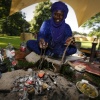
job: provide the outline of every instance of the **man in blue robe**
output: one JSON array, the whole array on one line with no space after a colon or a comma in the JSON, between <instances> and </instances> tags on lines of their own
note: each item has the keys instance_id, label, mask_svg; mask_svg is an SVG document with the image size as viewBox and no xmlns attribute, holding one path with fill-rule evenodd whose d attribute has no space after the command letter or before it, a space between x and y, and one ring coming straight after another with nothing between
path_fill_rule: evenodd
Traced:
<instances>
[{"instance_id":1,"label":"man in blue robe","mask_svg":"<svg viewBox=\"0 0 100 100\"><path fill-rule=\"evenodd\" d=\"M52 15L50 19L43 22L43 23L40 28L40 30L38 34L37 40L28 40L27 42L27 46L29 50L33 51L38 54L40 55L41 53L41 49L45 50L45 55L56 57L62 57L64 51L69 41L72 36L72 31L69 25L65 23L65 20L67 16L68 12L68 8L66 4L60 1L58 2L53 3L51 9ZM76 53L77 49L72 43L71 43L68 48L65 55L68 56L73 54Z\"/></svg>"}]
</instances>

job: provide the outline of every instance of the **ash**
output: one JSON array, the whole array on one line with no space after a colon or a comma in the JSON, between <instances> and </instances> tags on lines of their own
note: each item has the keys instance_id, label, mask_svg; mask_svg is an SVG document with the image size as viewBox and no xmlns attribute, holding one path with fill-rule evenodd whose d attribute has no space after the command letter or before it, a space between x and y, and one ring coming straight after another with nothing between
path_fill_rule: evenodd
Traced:
<instances>
[{"instance_id":1,"label":"ash","mask_svg":"<svg viewBox=\"0 0 100 100\"><path fill-rule=\"evenodd\" d=\"M42 77L39 76L39 72L41 71L32 71L30 75L26 75L23 77L17 77L13 83L13 85L11 91L3 93L0 93L0 100L78 100L79 96L79 93L75 85L75 84L72 83L66 79L58 73L51 72L51 71L44 70L43 69L44 73Z\"/></svg>"}]
</instances>

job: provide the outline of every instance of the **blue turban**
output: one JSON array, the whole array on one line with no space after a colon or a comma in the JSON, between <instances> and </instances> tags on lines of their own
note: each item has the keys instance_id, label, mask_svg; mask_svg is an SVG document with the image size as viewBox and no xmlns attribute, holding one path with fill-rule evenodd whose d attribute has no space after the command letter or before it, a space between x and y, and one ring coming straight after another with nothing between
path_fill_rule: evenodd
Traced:
<instances>
[{"instance_id":1,"label":"blue turban","mask_svg":"<svg viewBox=\"0 0 100 100\"><path fill-rule=\"evenodd\" d=\"M52 13L58 10L60 10L64 12L64 18L66 18L68 13L68 8L66 4L60 1L58 2L54 2L56 3L52 4L51 11Z\"/></svg>"}]
</instances>

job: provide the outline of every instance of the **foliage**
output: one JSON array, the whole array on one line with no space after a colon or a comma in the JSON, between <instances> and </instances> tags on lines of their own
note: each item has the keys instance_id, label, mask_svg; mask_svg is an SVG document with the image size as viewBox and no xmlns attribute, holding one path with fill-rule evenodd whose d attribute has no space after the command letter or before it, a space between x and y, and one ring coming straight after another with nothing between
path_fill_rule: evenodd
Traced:
<instances>
[{"instance_id":1,"label":"foliage","mask_svg":"<svg viewBox=\"0 0 100 100\"><path fill-rule=\"evenodd\" d=\"M30 31L35 34L38 33L39 30L41 25L45 19L46 20L49 19L51 16L51 11L50 10L52 2L51 4L50 0L45 0L47 1L41 2L36 6L33 19L32 18L31 24Z\"/></svg>"},{"instance_id":2,"label":"foliage","mask_svg":"<svg viewBox=\"0 0 100 100\"><path fill-rule=\"evenodd\" d=\"M18 12L10 16L9 15L11 4L11 0L1 0L0 3L0 33L4 33L8 35L13 36L17 35L18 36L21 32L26 31L30 31L28 30L30 25L24 18L25 18L25 14L22 14L22 12Z\"/></svg>"},{"instance_id":3,"label":"foliage","mask_svg":"<svg viewBox=\"0 0 100 100\"><path fill-rule=\"evenodd\" d=\"M89 19L84 25L83 23L83 27L86 27L87 25L87 27L92 29L92 31L89 31L91 32L87 35L91 37L96 36L99 40L100 38L100 23L99 25L100 21L100 13L99 13L94 16L90 18L92 19ZM98 50L100 50L100 41L98 44Z\"/></svg>"},{"instance_id":4,"label":"foliage","mask_svg":"<svg viewBox=\"0 0 100 100\"><path fill-rule=\"evenodd\" d=\"M95 34L95 36L100 37L99 33L100 35L99 31L100 33L100 23L99 25L100 21L100 13L96 14L96 15L92 17L82 25L82 27L86 27L92 29L92 30L89 34L90 36L94 36Z\"/></svg>"},{"instance_id":5,"label":"foliage","mask_svg":"<svg viewBox=\"0 0 100 100\"><path fill-rule=\"evenodd\" d=\"M94 75L96 74L86 73L87 76L91 77L94 83L100 87L100 76ZM84 77L86 77L85 75Z\"/></svg>"},{"instance_id":6,"label":"foliage","mask_svg":"<svg viewBox=\"0 0 100 100\"><path fill-rule=\"evenodd\" d=\"M11 3L11 0L0 0L0 32L2 32L2 26L3 22L8 15L9 15Z\"/></svg>"},{"instance_id":7,"label":"foliage","mask_svg":"<svg viewBox=\"0 0 100 100\"><path fill-rule=\"evenodd\" d=\"M76 35L82 35L87 36L87 34L86 33L82 33L75 31L73 31L73 36Z\"/></svg>"},{"instance_id":8,"label":"foliage","mask_svg":"<svg viewBox=\"0 0 100 100\"><path fill-rule=\"evenodd\" d=\"M34 67L34 63L30 62L28 62L25 60L18 60L18 64L16 65L16 69L23 69L28 70L26 69L30 68Z\"/></svg>"},{"instance_id":9,"label":"foliage","mask_svg":"<svg viewBox=\"0 0 100 100\"><path fill-rule=\"evenodd\" d=\"M89 33L88 36L97 36L99 39L100 35L100 31L93 31Z\"/></svg>"},{"instance_id":10,"label":"foliage","mask_svg":"<svg viewBox=\"0 0 100 100\"><path fill-rule=\"evenodd\" d=\"M12 36L17 36L21 34L19 33L22 33L24 29L27 29L30 25L24 18L22 14L22 12L18 12L14 14L8 17L7 16L7 20L6 18L5 21L3 23L3 28L2 26L3 32L3 33L7 33L5 34ZM6 27L6 28L5 29L5 27Z\"/></svg>"},{"instance_id":11,"label":"foliage","mask_svg":"<svg viewBox=\"0 0 100 100\"><path fill-rule=\"evenodd\" d=\"M68 79L66 80L73 81L73 78L75 81L75 72L71 67L71 66L67 64L68 65L63 65L60 71L60 73L66 77Z\"/></svg>"},{"instance_id":12,"label":"foliage","mask_svg":"<svg viewBox=\"0 0 100 100\"><path fill-rule=\"evenodd\" d=\"M12 0L0 0L0 19L3 18L7 17L8 16L10 11L11 3Z\"/></svg>"}]
</instances>

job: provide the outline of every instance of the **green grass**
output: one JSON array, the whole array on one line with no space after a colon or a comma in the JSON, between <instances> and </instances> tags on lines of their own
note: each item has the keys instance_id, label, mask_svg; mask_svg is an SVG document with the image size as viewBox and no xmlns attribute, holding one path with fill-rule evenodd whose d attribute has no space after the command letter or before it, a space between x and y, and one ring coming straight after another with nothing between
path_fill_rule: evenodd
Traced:
<instances>
[{"instance_id":1,"label":"green grass","mask_svg":"<svg viewBox=\"0 0 100 100\"><path fill-rule=\"evenodd\" d=\"M1 48L5 48L9 42L10 43L16 48L19 48L20 46L21 41L22 42L19 36L0 36L0 46Z\"/></svg>"},{"instance_id":2,"label":"green grass","mask_svg":"<svg viewBox=\"0 0 100 100\"><path fill-rule=\"evenodd\" d=\"M92 47L92 43L90 42L84 41L81 43L81 47L86 48L91 48Z\"/></svg>"},{"instance_id":3,"label":"green grass","mask_svg":"<svg viewBox=\"0 0 100 100\"><path fill-rule=\"evenodd\" d=\"M20 38L20 36L0 36L0 46L1 48L5 48L9 42L10 43L16 48L19 48L21 42L22 42ZM91 48L92 46L92 42L88 41L82 41L81 43L81 47L84 48ZM98 45L97 46L98 48Z\"/></svg>"},{"instance_id":4,"label":"green grass","mask_svg":"<svg viewBox=\"0 0 100 100\"><path fill-rule=\"evenodd\" d=\"M5 48L9 42L10 43L16 48L19 48L20 47L20 43L22 42L20 38L21 37L15 36L0 36L0 47ZM21 69L19 68L25 69L29 67L30 68L34 67L33 66L33 63L23 62L24 61L19 61L17 66L19 66L17 68ZM70 71L71 70L67 68L69 67L66 67L67 69L62 70L62 74L64 74L67 76L67 80L68 78L71 82L72 79L72 76L74 76L74 73ZM92 47L92 43L88 41L82 41L82 42L81 46L85 48L91 48ZM99 87L100 85L100 77L96 78L98 77L90 74L89 73L90 77L92 77L94 80L98 85ZM8 63L7 66L9 66ZM95 99L98 100L98 99L99 98Z\"/></svg>"},{"instance_id":5,"label":"green grass","mask_svg":"<svg viewBox=\"0 0 100 100\"><path fill-rule=\"evenodd\" d=\"M81 41L81 47L84 48L92 48L92 42L90 41ZM98 45L95 47L98 48ZM78 42L79 42L79 41L78 40Z\"/></svg>"}]
</instances>

